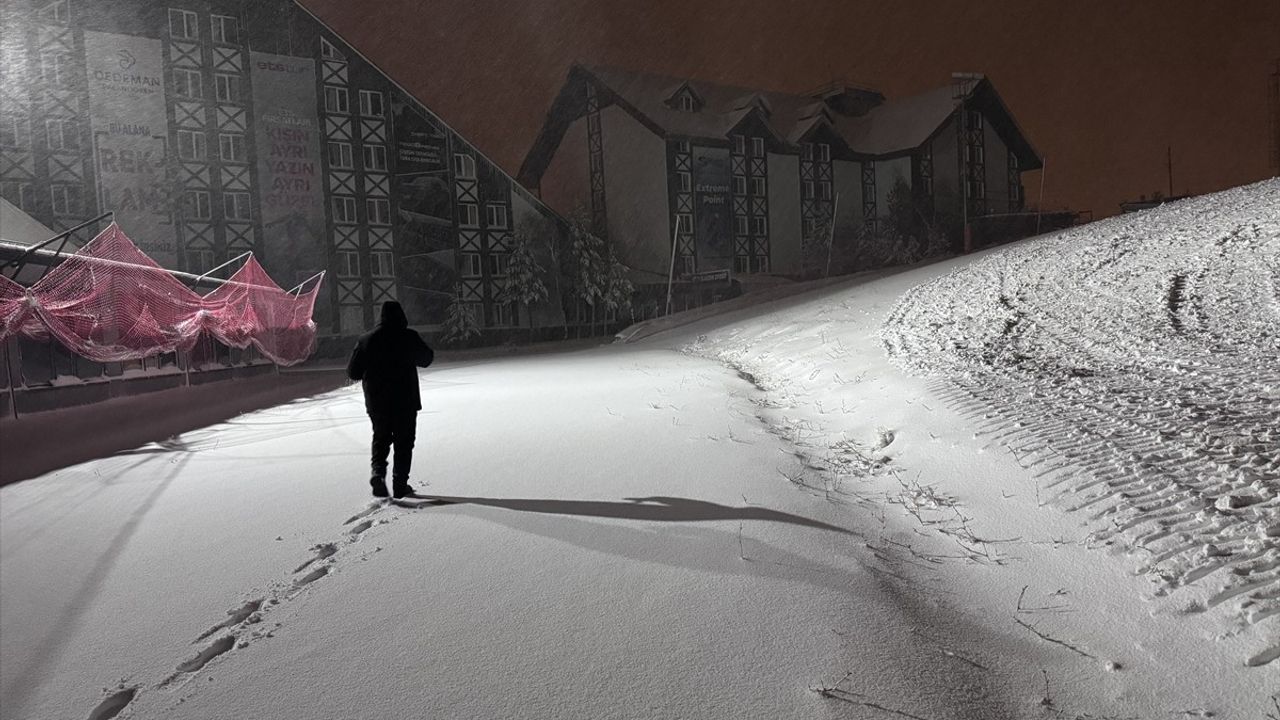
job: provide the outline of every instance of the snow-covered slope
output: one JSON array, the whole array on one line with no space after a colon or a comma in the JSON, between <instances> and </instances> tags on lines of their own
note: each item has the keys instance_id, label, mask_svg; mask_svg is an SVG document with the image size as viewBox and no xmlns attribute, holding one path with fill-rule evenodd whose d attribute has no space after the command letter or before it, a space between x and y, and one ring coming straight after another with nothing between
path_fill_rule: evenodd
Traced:
<instances>
[{"instance_id":1,"label":"snow-covered slope","mask_svg":"<svg viewBox=\"0 0 1280 720\"><path fill-rule=\"evenodd\" d=\"M1050 489L1063 493L1062 505L1089 518L1096 543L1119 543L1140 552L1141 570L1165 593L1177 592L1187 613L1227 607L1241 624L1255 624L1280 612L1280 181L1271 181L1123 216L1004 251L910 290L891 313L882 333L889 352L904 368L954 383L961 404L998 412L989 429ZM1247 659L1260 665L1280 656L1280 641Z\"/></svg>"},{"instance_id":2,"label":"snow-covered slope","mask_svg":"<svg viewBox=\"0 0 1280 720\"><path fill-rule=\"evenodd\" d=\"M882 528L870 546L885 567L932 579L951 604L1059 650L1036 669L1060 694L1058 707L1104 717L1255 717L1280 712L1280 617L1276 614L1278 562L1277 455L1277 251L1280 184L1272 181L926 266L870 274L810 295L687 327L683 349L737 369L765 393L757 415L798 450L790 479L813 493L848 501L855 524Z\"/></svg>"}]
</instances>

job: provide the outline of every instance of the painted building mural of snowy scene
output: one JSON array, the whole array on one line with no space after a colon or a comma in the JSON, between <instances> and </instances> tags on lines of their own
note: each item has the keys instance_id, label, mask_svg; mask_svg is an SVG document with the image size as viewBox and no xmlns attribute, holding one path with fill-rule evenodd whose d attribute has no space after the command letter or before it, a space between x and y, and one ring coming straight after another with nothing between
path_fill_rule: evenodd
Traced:
<instances>
[{"instance_id":1,"label":"painted building mural of snowy scene","mask_svg":"<svg viewBox=\"0 0 1280 720\"><path fill-rule=\"evenodd\" d=\"M182 2L5 0L4 7L0 196L56 232L108 211L142 249L166 267L201 275L250 250L287 289L327 269L327 284L315 312L321 335L350 337L372 326L381 300L399 299L417 327L438 330L456 297L478 326L492 332L564 323L556 303L521 312L500 297L513 229L526 218L543 218L556 227L558 218L299 5L287 0Z\"/></svg>"}]
</instances>

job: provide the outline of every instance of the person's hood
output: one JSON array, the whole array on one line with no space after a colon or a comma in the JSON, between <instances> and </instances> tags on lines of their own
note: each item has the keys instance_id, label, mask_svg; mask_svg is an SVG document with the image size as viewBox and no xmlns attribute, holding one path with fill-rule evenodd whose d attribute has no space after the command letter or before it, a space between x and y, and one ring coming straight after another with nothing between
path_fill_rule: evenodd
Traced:
<instances>
[{"instance_id":1,"label":"person's hood","mask_svg":"<svg viewBox=\"0 0 1280 720\"><path fill-rule=\"evenodd\" d=\"M400 303L396 301L387 301L382 304L380 324L384 327L399 328L404 328L408 326L406 315Z\"/></svg>"}]
</instances>

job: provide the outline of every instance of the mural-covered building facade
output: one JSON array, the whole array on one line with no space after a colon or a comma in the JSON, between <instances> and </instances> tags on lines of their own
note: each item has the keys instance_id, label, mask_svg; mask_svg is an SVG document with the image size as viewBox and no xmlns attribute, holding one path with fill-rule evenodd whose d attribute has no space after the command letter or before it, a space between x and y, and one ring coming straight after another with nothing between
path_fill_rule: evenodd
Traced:
<instances>
[{"instance_id":1,"label":"mural-covered building facade","mask_svg":"<svg viewBox=\"0 0 1280 720\"><path fill-rule=\"evenodd\" d=\"M563 227L556 215L305 9L290 0L4 0L0 14L0 196L56 231L109 211L140 248L165 267L200 274L250 250L286 289L326 271L325 286L315 316L321 335L355 335L372 325L382 300L400 299L414 323L429 329L442 323L454 298L485 329L499 331L563 323L558 302L522 309L501 298L514 229L528 219Z\"/></svg>"},{"instance_id":2,"label":"mural-covered building facade","mask_svg":"<svg viewBox=\"0 0 1280 720\"><path fill-rule=\"evenodd\" d=\"M879 92L838 84L809 95L786 94L607 68L573 66L517 176L561 214L578 207L590 213L596 232L608 236L642 284L666 282L674 255L676 276L691 277L708 274L803 274L805 249L824 244L824 223L874 236L889 219L891 193L901 182L920 205L941 215L993 216L1023 210L1022 173L1043 165L989 80L977 76L912 97L888 100Z\"/></svg>"}]
</instances>

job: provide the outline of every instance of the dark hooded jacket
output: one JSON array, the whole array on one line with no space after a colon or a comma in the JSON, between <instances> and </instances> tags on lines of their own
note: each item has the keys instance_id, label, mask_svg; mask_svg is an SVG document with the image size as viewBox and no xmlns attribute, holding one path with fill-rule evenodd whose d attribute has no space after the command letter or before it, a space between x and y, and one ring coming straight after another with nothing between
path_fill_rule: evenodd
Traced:
<instances>
[{"instance_id":1,"label":"dark hooded jacket","mask_svg":"<svg viewBox=\"0 0 1280 720\"><path fill-rule=\"evenodd\" d=\"M421 404L417 368L430 366L434 353L415 330L409 329L404 311L397 301L383 302L381 310L381 321L375 329L360 338L350 357L347 371L350 379L362 381L367 413L373 414L389 414L415 412L421 409Z\"/></svg>"}]
</instances>

